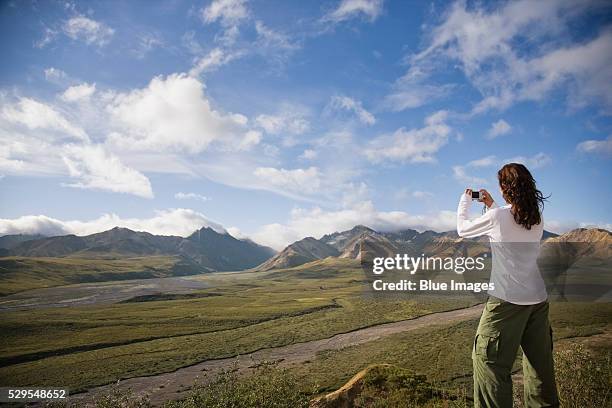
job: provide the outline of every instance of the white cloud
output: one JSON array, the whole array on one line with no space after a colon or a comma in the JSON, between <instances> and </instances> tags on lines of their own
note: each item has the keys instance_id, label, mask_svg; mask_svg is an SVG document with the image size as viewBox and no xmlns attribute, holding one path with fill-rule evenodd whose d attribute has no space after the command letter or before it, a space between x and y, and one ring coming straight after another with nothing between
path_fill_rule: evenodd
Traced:
<instances>
[{"instance_id":1,"label":"white cloud","mask_svg":"<svg viewBox=\"0 0 612 408\"><path fill-rule=\"evenodd\" d=\"M612 112L612 91L608 85L612 79L612 30L606 29L593 38L581 42L567 43L572 23L578 18L601 7L605 7L604 2L590 1L541 1L536 4L529 0L500 3L499 7L480 5L468 6L467 2L457 1L450 6L441 23L430 30L428 46L420 53L411 57L411 62L415 67L438 65L443 58L458 62L466 77L482 94L483 98L472 110L473 115L492 109L505 109L519 101L540 101L559 87L567 91L569 105L579 107L592 102L599 102L607 112ZM529 52L524 52L524 46L529 46Z\"/></svg>"},{"instance_id":2,"label":"white cloud","mask_svg":"<svg viewBox=\"0 0 612 408\"><path fill-rule=\"evenodd\" d=\"M42 103L30 98L21 97L16 103L8 103L2 108L1 115L2 119L13 124L18 124L26 127L31 130L46 130L57 131L61 137L68 136L77 139L88 140L88 136L83 129L71 123L59 112L49 105Z\"/></svg>"},{"instance_id":3,"label":"white cloud","mask_svg":"<svg viewBox=\"0 0 612 408\"><path fill-rule=\"evenodd\" d=\"M487 156L479 159L473 160L464 165L459 165L453 166L453 175L456 180L463 184L471 185L471 186L488 184L487 178L473 176L467 173L467 169L471 169L478 168L482 173L482 168L495 166L499 168L508 163L519 163L523 164L530 169L535 169L543 167L551 163L552 160L550 156L542 152L530 157L519 156L503 159L499 159L494 155Z\"/></svg>"},{"instance_id":4,"label":"white cloud","mask_svg":"<svg viewBox=\"0 0 612 408\"><path fill-rule=\"evenodd\" d=\"M256 32L261 41L261 43L269 47L279 49L292 50L300 47L296 44L292 43L287 35L274 30L268 27L261 21L257 21L255 25Z\"/></svg>"},{"instance_id":5,"label":"white cloud","mask_svg":"<svg viewBox=\"0 0 612 408\"><path fill-rule=\"evenodd\" d=\"M269 157L278 157L280 150L277 146L270 144L262 144L263 154Z\"/></svg>"},{"instance_id":6,"label":"white cloud","mask_svg":"<svg viewBox=\"0 0 612 408\"><path fill-rule=\"evenodd\" d=\"M409 109L420 107L439 99L449 94L455 85L449 84L440 85L429 83L424 83L428 75L423 67L416 65L411 67L402 77L394 82L391 93L384 97L383 107L392 111L397 112Z\"/></svg>"},{"instance_id":7,"label":"white cloud","mask_svg":"<svg viewBox=\"0 0 612 408\"><path fill-rule=\"evenodd\" d=\"M124 164L117 156L108 152L100 145L92 145L84 129L68 121L60 111L62 104L53 106L27 98L18 98L16 102L5 104L0 113L0 170L9 174L38 176L45 175L70 177L75 180L65 186L132 194L149 198L153 196L149 180L141 173L133 168ZM70 100L78 100L86 97L93 88L88 86L83 93L81 87L70 89L65 95ZM107 118L103 111L99 112L92 104L93 116L99 117L104 127ZM79 110L83 116L90 114ZM84 122L83 117L79 117L79 122Z\"/></svg>"},{"instance_id":8,"label":"white cloud","mask_svg":"<svg viewBox=\"0 0 612 408\"><path fill-rule=\"evenodd\" d=\"M203 73L206 73L214 71L219 68L219 67L228 63L240 55L237 53L229 53L225 51L220 48L213 48L206 56L202 57L195 63L194 67L190 70L189 75L195 77L199 76Z\"/></svg>"},{"instance_id":9,"label":"white cloud","mask_svg":"<svg viewBox=\"0 0 612 408\"><path fill-rule=\"evenodd\" d=\"M555 220L545 219L544 229L551 232L558 234L562 234L569 231L580 227L580 223L573 221L561 221Z\"/></svg>"},{"instance_id":10,"label":"white cloud","mask_svg":"<svg viewBox=\"0 0 612 408\"><path fill-rule=\"evenodd\" d=\"M26 130L22 131L12 126L7 122L5 123L0 123L0 172L15 175L27 175L32 176L51 175L55 176L65 174L66 169L58 154L58 142L64 135L58 138L57 135L52 132L37 129L33 131Z\"/></svg>"},{"instance_id":11,"label":"white cloud","mask_svg":"<svg viewBox=\"0 0 612 408\"><path fill-rule=\"evenodd\" d=\"M278 134L285 132L298 135L308 131L310 125L308 121L304 118L291 115L273 115L261 114L256 117L256 123L264 129L268 134Z\"/></svg>"},{"instance_id":12,"label":"white cloud","mask_svg":"<svg viewBox=\"0 0 612 408\"><path fill-rule=\"evenodd\" d=\"M255 130L250 130L246 132L242 138L233 148L238 150L247 151L260 143L263 137L262 132Z\"/></svg>"},{"instance_id":13,"label":"white cloud","mask_svg":"<svg viewBox=\"0 0 612 408\"><path fill-rule=\"evenodd\" d=\"M58 35L58 31L50 28L49 27L45 27L42 38L39 40L34 42L34 47L39 48L43 48L47 45L51 43L57 36Z\"/></svg>"},{"instance_id":14,"label":"white cloud","mask_svg":"<svg viewBox=\"0 0 612 408\"><path fill-rule=\"evenodd\" d=\"M27 164L23 161L9 158L7 152L2 152L3 148L0 152L0 169L1 171L13 174L20 173L23 171Z\"/></svg>"},{"instance_id":15,"label":"white cloud","mask_svg":"<svg viewBox=\"0 0 612 408\"><path fill-rule=\"evenodd\" d=\"M612 135L602 140L586 140L578 144L576 148L578 152L585 153L591 153L607 155L612 155Z\"/></svg>"},{"instance_id":16,"label":"white cloud","mask_svg":"<svg viewBox=\"0 0 612 408\"><path fill-rule=\"evenodd\" d=\"M470 161L467 165L469 167L486 167L496 165L498 162L496 156L492 155L484 157L483 158Z\"/></svg>"},{"instance_id":17,"label":"white cloud","mask_svg":"<svg viewBox=\"0 0 612 408\"><path fill-rule=\"evenodd\" d=\"M77 102L85 100L89 100L96 90L96 86L94 82L94 84L84 83L67 88L61 96L62 99L67 102Z\"/></svg>"},{"instance_id":18,"label":"white cloud","mask_svg":"<svg viewBox=\"0 0 612 408\"><path fill-rule=\"evenodd\" d=\"M277 150L267 148L265 143L262 147L257 149L258 154L246 154L239 152L226 152L222 155L208 154L206 159L191 163L191 167L196 174L222 184L242 189L267 191L299 201L322 203L337 199L343 185L355 175L347 172L341 163L326 163L325 169L309 166L295 166L296 158L283 159L281 155L275 156Z\"/></svg>"},{"instance_id":19,"label":"white cloud","mask_svg":"<svg viewBox=\"0 0 612 408\"><path fill-rule=\"evenodd\" d=\"M560 85L566 83L569 89L568 103L572 107L579 108L591 103L599 103L608 115L612 115L612 91L608 85L612 82L612 32L612 28L608 27L604 32L590 41L550 52L537 59L528 62L526 69L533 69L523 81L525 85L518 98L538 100Z\"/></svg>"},{"instance_id":20,"label":"white cloud","mask_svg":"<svg viewBox=\"0 0 612 408\"><path fill-rule=\"evenodd\" d=\"M391 111L398 112L423 106L447 95L453 87L452 85L440 85L421 84L411 87L396 87L393 92L385 97L383 106L391 110Z\"/></svg>"},{"instance_id":21,"label":"white cloud","mask_svg":"<svg viewBox=\"0 0 612 408\"><path fill-rule=\"evenodd\" d=\"M355 140L354 140L352 132L346 129L342 129L340 130L333 130L329 131L319 138L315 139L314 144L319 147L324 148L330 148L336 151L346 150L352 146L356 146Z\"/></svg>"},{"instance_id":22,"label":"white cloud","mask_svg":"<svg viewBox=\"0 0 612 408\"><path fill-rule=\"evenodd\" d=\"M316 158L317 156L317 152L314 150L310 149L306 149L299 157L300 159L307 160L312 160Z\"/></svg>"},{"instance_id":23,"label":"white cloud","mask_svg":"<svg viewBox=\"0 0 612 408\"><path fill-rule=\"evenodd\" d=\"M531 169L535 169L543 167L551 163L552 159L549 155L541 152L531 157L518 156L506 159L500 162L500 167L507 163L519 163L524 164L527 168Z\"/></svg>"},{"instance_id":24,"label":"white cloud","mask_svg":"<svg viewBox=\"0 0 612 408\"><path fill-rule=\"evenodd\" d=\"M272 61L278 64L283 65L291 54L300 49L300 45L292 40L287 34L274 30L268 27L261 21L256 21L255 28L257 35L257 39L253 47L253 51L263 55L268 61Z\"/></svg>"},{"instance_id":25,"label":"white cloud","mask_svg":"<svg viewBox=\"0 0 612 408\"><path fill-rule=\"evenodd\" d=\"M102 146L86 145L69 145L64 148L63 159L69 171L70 176L78 180L74 183L66 184L66 186L80 188L131 194L146 198L153 198L153 193L149 179L140 172L125 165L115 156L105 151Z\"/></svg>"},{"instance_id":26,"label":"white cloud","mask_svg":"<svg viewBox=\"0 0 612 408\"><path fill-rule=\"evenodd\" d=\"M223 46L230 47L234 45L239 37L240 33L240 29L239 29L238 25L232 25L234 26L227 27L222 31L214 36L215 41L223 45Z\"/></svg>"},{"instance_id":27,"label":"white cloud","mask_svg":"<svg viewBox=\"0 0 612 408\"><path fill-rule=\"evenodd\" d=\"M379 137L371 142L364 150L366 157L373 162L390 161L395 161L415 163L424 162L431 162L435 161L435 155L441 147L447 143L451 129L445 122L447 115L447 111L438 111L425 119L425 126L421 128L408 130L401 128L396 131L391 135L387 135Z\"/></svg>"},{"instance_id":28,"label":"white cloud","mask_svg":"<svg viewBox=\"0 0 612 408\"><path fill-rule=\"evenodd\" d=\"M362 182L350 182L342 186L341 202L342 208L350 208L356 205L369 199L370 195L370 191L366 183Z\"/></svg>"},{"instance_id":29,"label":"white cloud","mask_svg":"<svg viewBox=\"0 0 612 408\"><path fill-rule=\"evenodd\" d=\"M582 228L595 228L604 229L609 231L612 232L612 223L600 222L580 222L579 227Z\"/></svg>"},{"instance_id":30,"label":"white cloud","mask_svg":"<svg viewBox=\"0 0 612 408\"><path fill-rule=\"evenodd\" d=\"M501 119L496 122L492 123L491 127L488 132L487 134L487 138L489 139L493 139L501 135L503 135L509 133L512 129L512 128L505 120Z\"/></svg>"},{"instance_id":31,"label":"white cloud","mask_svg":"<svg viewBox=\"0 0 612 408\"><path fill-rule=\"evenodd\" d=\"M246 240L250 238L247 235L243 234L241 230L239 228L235 227L230 227L226 229L229 234L233 237L240 240Z\"/></svg>"},{"instance_id":32,"label":"white cloud","mask_svg":"<svg viewBox=\"0 0 612 408\"><path fill-rule=\"evenodd\" d=\"M321 185L321 176L317 167L310 167L306 169L301 168L290 170L281 168L279 169L271 167L258 167L253 174L263 182L276 188L285 189L291 192L298 194L304 193L308 194L317 193Z\"/></svg>"},{"instance_id":33,"label":"white cloud","mask_svg":"<svg viewBox=\"0 0 612 408\"><path fill-rule=\"evenodd\" d=\"M290 218L286 224L275 223L263 226L252 236L255 241L278 250L295 241L308 236L312 236L318 238L325 234L351 229L356 225L362 224L380 231L395 231L408 228L415 228L420 230L431 229L439 231L452 230L456 225L456 213L452 211L441 211L436 213L420 215L415 215L400 211L378 211L370 201L355 203L352 207L335 211L327 211L317 207L310 209L297 208L291 211Z\"/></svg>"},{"instance_id":34,"label":"white cloud","mask_svg":"<svg viewBox=\"0 0 612 408\"><path fill-rule=\"evenodd\" d=\"M157 173L173 175L186 175L190 177L198 177L192 168L192 162L187 158L180 154L176 154L167 152L151 152L147 151L143 152L129 151L125 151L110 149L110 146L106 146L109 150L117 155L127 165L144 173Z\"/></svg>"},{"instance_id":35,"label":"white cloud","mask_svg":"<svg viewBox=\"0 0 612 408\"><path fill-rule=\"evenodd\" d=\"M196 31L191 30L184 33L181 37L181 45L185 48L192 54L196 55L200 55L204 54L204 50L200 44L196 39Z\"/></svg>"},{"instance_id":36,"label":"white cloud","mask_svg":"<svg viewBox=\"0 0 612 408\"><path fill-rule=\"evenodd\" d=\"M361 102L349 97L345 96L333 96L330 102L330 108L337 109L341 109L345 110L350 111L356 114L359 120L363 123L368 125L372 125L376 123L376 119L373 114L368 111L364 109Z\"/></svg>"},{"instance_id":37,"label":"white cloud","mask_svg":"<svg viewBox=\"0 0 612 408\"><path fill-rule=\"evenodd\" d=\"M544 228L548 231L553 232L558 234L562 234L570 231L577 228L594 228L605 229L612 232L612 224L604 222L582 222L566 220L566 221L551 220L545 219L545 224Z\"/></svg>"},{"instance_id":38,"label":"white cloud","mask_svg":"<svg viewBox=\"0 0 612 408\"><path fill-rule=\"evenodd\" d=\"M148 86L123 92L96 90L90 103L81 105L76 110L60 97L47 104L28 98L13 98L0 93L0 174L41 176L45 175L73 177L68 186L133 194L144 197L152 197L150 181L144 174L151 172L188 174L195 177L208 177L218 182L250 189L260 189L284 194L281 189L253 175L257 167L279 167L279 157L265 156L279 150L267 142L260 149L256 147L263 141L263 132L245 116L213 110L203 91L205 85L199 80L181 73L167 76L154 78ZM307 128L307 121L296 116L284 126L297 134ZM72 88L66 95L68 99L86 96ZM97 153L93 147L84 129L88 129L96 139ZM244 152L257 148L261 154L251 155ZM107 171L104 167L103 160L109 160L112 167ZM196 155L208 149L209 153L204 157ZM244 169L237 171L237 163L244 164Z\"/></svg>"},{"instance_id":39,"label":"white cloud","mask_svg":"<svg viewBox=\"0 0 612 408\"><path fill-rule=\"evenodd\" d=\"M459 182L468 186L472 186L472 188L479 188L475 186L483 185L487 184L487 180L483 178L479 177L472 176L467 174L464 166L453 166L453 175L455 179L459 181Z\"/></svg>"},{"instance_id":40,"label":"white cloud","mask_svg":"<svg viewBox=\"0 0 612 408\"><path fill-rule=\"evenodd\" d=\"M466 167L481 167L496 166L501 167L506 164L514 162L517 163L521 163L530 168L539 168L548 165L552 160L548 154L541 152L529 157L519 156L503 159L499 159L494 155L487 156L480 159L473 160L467 163Z\"/></svg>"},{"instance_id":41,"label":"white cloud","mask_svg":"<svg viewBox=\"0 0 612 408\"><path fill-rule=\"evenodd\" d=\"M205 23L212 23L218 21L225 26L233 26L246 19L249 17L249 11L246 6L246 0L213 0L209 5L202 10L202 17Z\"/></svg>"},{"instance_id":42,"label":"white cloud","mask_svg":"<svg viewBox=\"0 0 612 408\"><path fill-rule=\"evenodd\" d=\"M414 198L421 199L425 199L433 197L433 193L426 191L421 191L417 190L411 193Z\"/></svg>"},{"instance_id":43,"label":"white cloud","mask_svg":"<svg viewBox=\"0 0 612 408\"><path fill-rule=\"evenodd\" d=\"M174 235L186 237L198 229L207 226L220 233L226 232L222 226L209 220L201 213L188 209L179 208L157 211L154 216L149 218L122 218L115 214L105 214L96 219L87 221L73 220L64 221L41 215L35 215L25 216L13 219L0 219L0 235L24 233L23 234L63 235L68 234L87 235L111 229L117 226L131 229L137 231L144 231L159 235Z\"/></svg>"},{"instance_id":44,"label":"white cloud","mask_svg":"<svg viewBox=\"0 0 612 408\"><path fill-rule=\"evenodd\" d=\"M28 216L24 216L13 219L4 219L0 218L0 235L19 234L39 234L52 236L69 234L63 222L43 215L32 215Z\"/></svg>"},{"instance_id":45,"label":"white cloud","mask_svg":"<svg viewBox=\"0 0 612 408\"><path fill-rule=\"evenodd\" d=\"M151 51L157 47L160 47L164 45L164 41L159 33L152 32L145 32L137 35L137 43L132 51L138 59L142 59Z\"/></svg>"},{"instance_id":46,"label":"white cloud","mask_svg":"<svg viewBox=\"0 0 612 408\"><path fill-rule=\"evenodd\" d=\"M282 104L279 110L274 114L260 114L255 119L255 123L269 135L281 136L281 139L284 146L294 146L297 142L297 136L301 135L309 131L311 126L307 116L307 112L303 109L299 107L286 104Z\"/></svg>"},{"instance_id":47,"label":"white cloud","mask_svg":"<svg viewBox=\"0 0 612 408\"><path fill-rule=\"evenodd\" d=\"M89 44L93 44L99 46L104 46L109 42L114 33L114 29L101 22L93 20L84 16L80 15L71 18L64 23L63 28L64 33L69 37L75 40L82 40Z\"/></svg>"},{"instance_id":48,"label":"white cloud","mask_svg":"<svg viewBox=\"0 0 612 408\"><path fill-rule=\"evenodd\" d=\"M407 188L400 188L393 194L393 198L398 201L404 201L412 199L423 200L427 200L435 196L433 192L427 191L415 190L413 191Z\"/></svg>"},{"instance_id":49,"label":"white cloud","mask_svg":"<svg viewBox=\"0 0 612 408\"><path fill-rule=\"evenodd\" d=\"M383 0L342 0L336 9L335 9L323 17L323 21L339 22L360 16L363 16L372 21L376 20L381 14L383 9Z\"/></svg>"},{"instance_id":50,"label":"white cloud","mask_svg":"<svg viewBox=\"0 0 612 408\"><path fill-rule=\"evenodd\" d=\"M256 55L261 57L275 69L284 66L292 54L301 48L299 43L286 34L272 29L260 21L256 21L254 27L256 35L254 40L236 45L240 32L237 25L226 26L221 34L215 35L215 42L220 45L205 53L199 43L195 39L194 32L189 32L184 35L182 41L191 52L199 56L190 72L191 77L214 71L220 67L236 59L246 56Z\"/></svg>"},{"instance_id":51,"label":"white cloud","mask_svg":"<svg viewBox=\"0 0 612 408\"><path fill-rule=\"evenodd\" d=\"M68 76L67 75L63 70L52 67L51 67L44 69L44 71L45 79L52 82L57 82L62 80L66 78Z\"/></svg>"},{"instance_id":52,"label":"white cloud","mask_svg":"<svg viewBox=\"0 0 612 408\"><path fill-rule=\"evenodd\" d=\"M191 199L205 202L210 200L211 199L203 195L195 193L187 193L179 192L174 195L175 199L182 200L189 200Z\"/></svg>"},{"instance_id":53,"label":"white cloud","mask_svg":"<svg viewBox=\"0 0 612 408\"><path fill-rule=\"evenodd\" d=\"M117 95L107 109L120 129L109 137L109 141L112 145L137 150L163 151L170 150L197 153L206 149L212 141L217 141L227 146L242 149L252 146L255 141L254 136L247 127L248 119L242 114L227 114L214 110L204 94L204 85L196 78L181 74L173 74L166 77L155 77L146 88L134 90L130 92Z\"/></svg>"}]
</instances>

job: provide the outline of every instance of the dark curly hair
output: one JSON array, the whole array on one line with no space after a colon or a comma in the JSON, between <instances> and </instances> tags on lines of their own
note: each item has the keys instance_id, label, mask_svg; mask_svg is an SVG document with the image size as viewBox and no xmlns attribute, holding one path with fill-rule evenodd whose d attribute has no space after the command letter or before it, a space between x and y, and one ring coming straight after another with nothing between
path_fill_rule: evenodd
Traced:
<instances>
[{"instance_id":1,"label":"dark curly hair","mask_svg":"<svg viewBox=\"0 0 612 408\"><path fill-rule=\"evenodd\" d=\"M536 188L536 183L532 175L529 171L523 164L515 163L510 163L503 166L498 172L498 179L504 199L511 204L513 217L516 222L529 230L532 226L540 223L542 218L541 213L545 200L549 197L544 197L541 191Z\"/></svg>"}]
</instances>

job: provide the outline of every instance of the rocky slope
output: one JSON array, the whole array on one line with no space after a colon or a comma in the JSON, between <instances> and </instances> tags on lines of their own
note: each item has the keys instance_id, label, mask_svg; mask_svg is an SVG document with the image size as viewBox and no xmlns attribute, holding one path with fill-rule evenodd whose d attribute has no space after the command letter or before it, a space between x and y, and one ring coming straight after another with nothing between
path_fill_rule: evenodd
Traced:
<instances>
[{"instance_id":1,"label":"rocky slope","mask_svg":"<svg viewBox=\"0 0 612 408\"><path fill-rule=\"evenodd\" d=\"M340 252L333 246L311 237L307 237L290 245L273 257L258 267L257 270L267 270L285 268L296 266L309 262L326 258L331 256L335 257L340 255Z\"/></svg>"},{"instance_id":2,"label":"rocky slope","mask_svg":"<svg viewBox=\"0 0 612 408\"><path fill-rule=\"evenodd\" d=\"M407 229L394 232L378 232L366 226L359 225L349 230L325 235L318 240L310 237L292 244L256 269L261 270L267 270L291 267L318 260L330 256L353 259L358 259L367 251L378 256L392 256L400 252L411 254L418 256L422 254L441 256L479 256L490 251L487 237L472 239L459 238L455 231L437 232L429 230L421 232L413 229ZM556 234L545 231L542 239L555 238ZM332 249L336 250L337 254Z\"/></svg>"}]
</instances>

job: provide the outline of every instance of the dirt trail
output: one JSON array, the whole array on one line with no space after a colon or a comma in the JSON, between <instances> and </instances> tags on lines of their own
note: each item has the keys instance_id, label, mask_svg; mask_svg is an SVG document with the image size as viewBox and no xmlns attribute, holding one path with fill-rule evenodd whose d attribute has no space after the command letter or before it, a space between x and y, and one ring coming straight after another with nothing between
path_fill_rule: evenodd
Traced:
<instances>
[{"instance_id":1,"label":"dirt trail","mask_svg":"<svg viewBox=\"0 0 612 408\"><path fill-rule=\"evenodd\" d=\"M131 378L123 381L118 385L119 389L130 389L138 395L148 394L152 403L157 406L170 399L178 399L185 395L196 380L206 374L208 378L213 377L222 370L228 369L234 365L240 371L248 371L260 361L275 361L284 367L302 363L315 358L318 352L328 350L337 350L353 345L361 344L394 334L418 329L434 325L453 323L471 319L480 315L483 306L480 304L472 307L443 312L434 313L417 318L373 326L342 334L338 334L328 338L261 350L231 358L208 360L167 373L152 376ZM79 406L87 406L95 396L109 391L110 385L94 388L84 393L75 395L69 399L75 402L79 402Z\"/></svg>"}]
</instances>

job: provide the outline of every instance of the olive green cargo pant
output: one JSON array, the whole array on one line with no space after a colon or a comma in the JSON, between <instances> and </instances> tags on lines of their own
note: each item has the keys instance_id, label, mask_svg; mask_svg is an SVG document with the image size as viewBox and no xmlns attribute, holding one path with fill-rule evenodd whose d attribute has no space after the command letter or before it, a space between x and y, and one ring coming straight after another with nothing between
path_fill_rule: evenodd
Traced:
<instances>
[{"instance_id":1,"label":"olive green cargo pant","mask_svg":"<svg viewBox=\"0 0 612 408\"><path fill-rule=\"evenodd\" d=\"M523 374L525 407L558 407L559 403L554 374L552 351L552 331L548 317L549 305L547 301L533 305L516 305L491 296L485 305L478 327L472 352L474 383L474 407L499 408L512 408L512 389L511 370L520 345L523 351Z\"/></svg>"}]
</instances>

